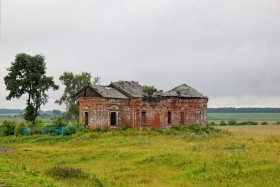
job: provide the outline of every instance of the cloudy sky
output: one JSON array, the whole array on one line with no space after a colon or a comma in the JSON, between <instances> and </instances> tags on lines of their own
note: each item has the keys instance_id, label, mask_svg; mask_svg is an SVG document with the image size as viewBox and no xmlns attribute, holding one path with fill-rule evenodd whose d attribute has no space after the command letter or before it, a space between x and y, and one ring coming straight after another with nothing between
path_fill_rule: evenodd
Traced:
<instances>
[{"instance_id":1,"label":"cloudy sky","mask_svg":"<svg viewBox=\"0 0 280 187\"><path fill-rule=\"evenodd\" d=\"M16 54L23 52L33 55L42 53L46 57L47 69L47 74L54 77L56 83L61 85L58 78L65 71L80 73L84 71L90 72L93 76L101 76L101 84L108 85L110 81L127 80L134 80L145 85L153 85L159 89L168 90L183 83L190 85L209 97L209 107L228 106L235 106L280 107L280 0L274 0L168 0L35 0L1 0L1 6L0 103L0 108L24 108L26 97L19 100L6 101L5 97L7 94L3 78L7 73L6 69L14 59ZM60 97L63 91L63 86L57 92L49 92L49 103L42 109L62 109L65 107L54 104L54 100Z\"/></svg>"}]
</instances>

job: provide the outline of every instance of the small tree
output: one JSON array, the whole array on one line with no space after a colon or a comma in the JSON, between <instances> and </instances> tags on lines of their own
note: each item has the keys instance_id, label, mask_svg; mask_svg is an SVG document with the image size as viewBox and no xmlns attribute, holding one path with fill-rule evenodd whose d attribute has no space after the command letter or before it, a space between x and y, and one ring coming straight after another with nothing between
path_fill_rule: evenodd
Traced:
<instances>
[{"instance_id":1,"label":"small tree","mask_svg":"<svg viewBox=\"0 0 280 187\"><path fill-rule=\"evenodd\" d=\"M46 73L46 68L45 57L42 55L37 55L33 56L23 53L21 53L16 55L15 61L13 61L10 68L7 67L8 75L4 77L5 85L6 83L6 88L9 92L9 94L5 99L10 100L13 98L19 98L23 96L21 95L28 94L27 105L23 116L26 121L32 122L33 125L35 125L35 119L39 114L39 110L42 105L46 104L48 100L48 95L45 93L51 88L55 91L60 87L53 82L53 77L49 77L45 75Z\"/></svg>"},{"instance_id":2,"label":"small tree","mask_svg":"<svg viewBox=\"0 0 280 187\"><path fill-rule=\"evenodd\" d=\"M143 92L147 94L149 96L147 97L152 97L153 94L158 91L154 86L143 86Z\"/></svg>"},{"instance_id":3,"label":"small tree","mask_svg":"<svg viewBox=\"0 0 280 187\"><path fill-rule=\"evenodd\" d=\"M86 72L82 72L81 74L75 75L71 72L64 72L59 78L59 79L65 87L64 92L60 99L55 101L57 103L61 105L61 104L65 104L67 113L66 114L66 119L70 120L73 115L77 119L79 115L79 110L78 105L72 97L73 95L85 86L91 83L91 84L95 85L100 83L100 77L95 77L92 82L91 79L91 74Z\"/></svg>"}]
</instances>

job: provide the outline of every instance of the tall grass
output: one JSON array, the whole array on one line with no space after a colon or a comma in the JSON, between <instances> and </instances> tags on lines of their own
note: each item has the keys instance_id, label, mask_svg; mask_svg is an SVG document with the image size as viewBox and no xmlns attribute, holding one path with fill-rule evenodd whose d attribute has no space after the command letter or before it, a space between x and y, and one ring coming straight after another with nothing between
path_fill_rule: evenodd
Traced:
<instances>
[{"instance_id":1,"label":"tall grass","mask_svg":"<svg viewBox=\"0 0 280 187\"><path fill-rule=\"evenodd\" d=\"M69 137L59 137L37 135L26 137L17 137L13 136L0 138L0 147L9 147L16 148L17 152L0 152L0 184L7 186L51 186L278 186L280 182L280 169L279 154L280 140L278 134L280 126L259 125L257 126L236 126L240 128L244 128L243 132L249 131L256 128L262 128L252 134L243 134L241 130L233 131L228 127L218 127L227 131L220 130L215 128L194 126L189 129L182 129L178 127L167 130L145 130L141 131L130 129L107 132L80 132Z\"/></svg>"}]
</instances>

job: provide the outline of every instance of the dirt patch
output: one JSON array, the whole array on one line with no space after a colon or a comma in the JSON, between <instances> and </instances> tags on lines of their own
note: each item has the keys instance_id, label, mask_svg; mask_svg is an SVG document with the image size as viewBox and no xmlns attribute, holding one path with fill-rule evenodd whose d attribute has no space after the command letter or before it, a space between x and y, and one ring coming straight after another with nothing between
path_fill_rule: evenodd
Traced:
<instances>
[{"instance_id":1,"label":"dirt patch","mask_svg":"<svg viewBox=\"0 0 280 187\"><path fill-rule=\"evenodd\" d=\"M12 148L6 148L0 147L0 152L16 152L17 150L18 149ZM1 183L0 186L1 187Z\"/></svg>"}]
</instances>

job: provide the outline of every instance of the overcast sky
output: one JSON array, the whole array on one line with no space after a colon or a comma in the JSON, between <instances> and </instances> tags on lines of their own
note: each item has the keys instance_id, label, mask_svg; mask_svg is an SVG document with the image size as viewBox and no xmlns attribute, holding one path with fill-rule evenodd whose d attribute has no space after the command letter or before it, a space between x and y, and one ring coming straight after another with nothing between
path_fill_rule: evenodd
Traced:
<instances>
[{"instance_id":1,"label":"overcast sky","mask_svg":"<svg viewBox=\"0 0 280 187\"><path fill-rule=\"evenodd\" d=\"M65 71L80 73L84 71L90 72L93 76L100 76L102 85L108 85L110 81L127 80L135 80L141 84L154 86L167 91L184 82L209 97L209 107L229 106L244 107L280 107L280 0L135 0L1 0L1 25L0 108L25 108L26 96L19 100L6 101L6 92L3 78L7 73L6 69L15 58L16 54L23 52L33 55L42 53L46 57L47 69L47 74L54 77L57 84L61 85L58 78ZM49 103L41 109L65 109L53 102L62 95L63 89L62 85L59 91L49 93Z\"/></svg>"}]
</instances>

